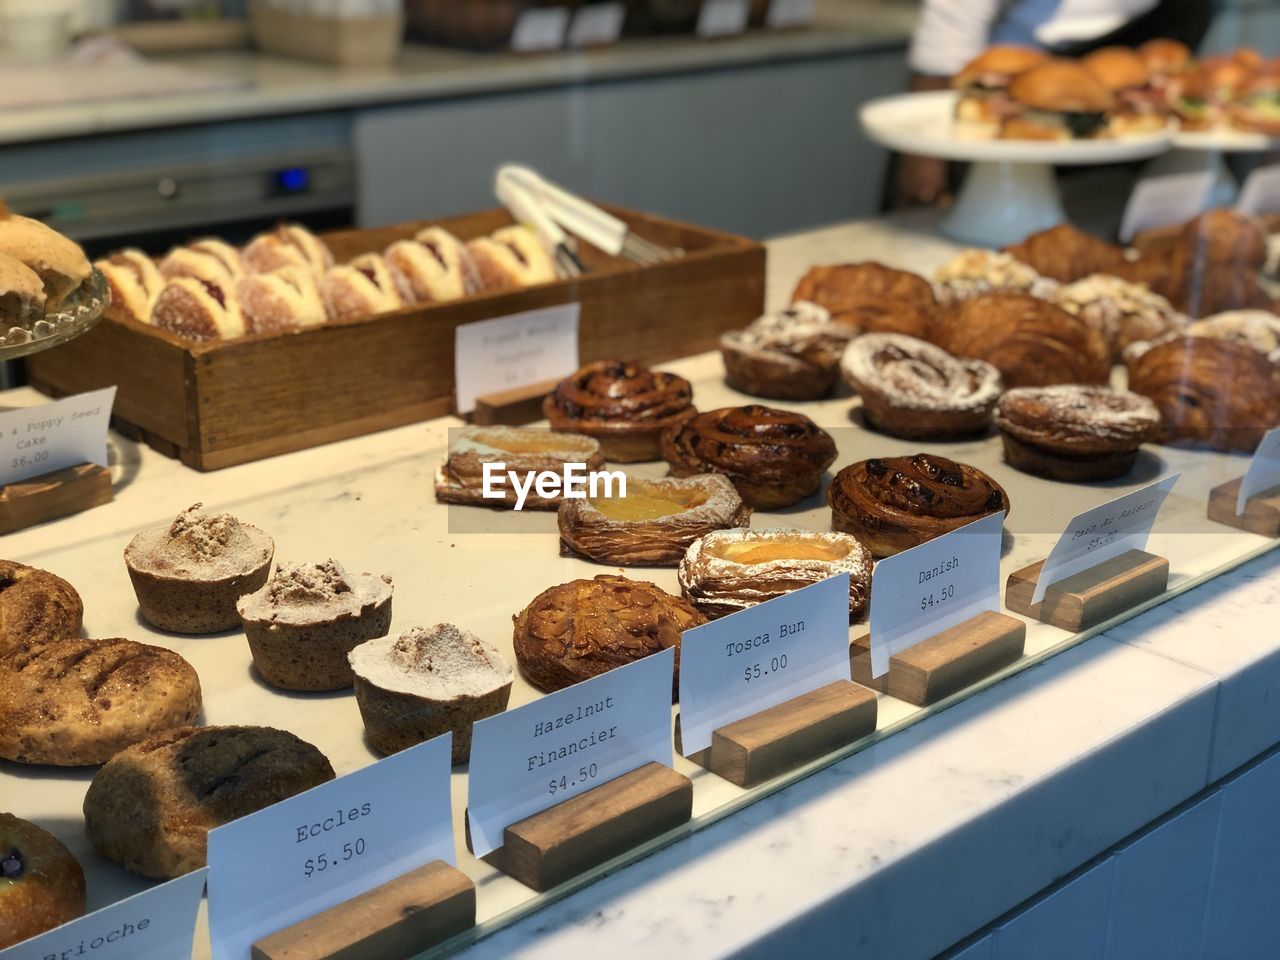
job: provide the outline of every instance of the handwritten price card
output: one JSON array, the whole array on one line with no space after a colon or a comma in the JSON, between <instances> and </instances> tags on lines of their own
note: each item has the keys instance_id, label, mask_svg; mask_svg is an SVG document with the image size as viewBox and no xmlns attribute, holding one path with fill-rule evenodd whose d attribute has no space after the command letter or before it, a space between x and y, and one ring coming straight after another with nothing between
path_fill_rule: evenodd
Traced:
<instances>
[{"instance_id":1,"label":"handwritten price card","mask_svg":"<svg viewBox=\"0 0 1280 960\"><path fill-rule=\"evenodd\" d=\"M1162 505L1181 474L1174 474L1116 499L1084 512L1074 517L1044 563L1037 581L1032 599L1033 604L1043 601L1047 588L1059 581L1131 550L1143 550Z\"/></svg>"},{"instance_id":2,"label":"handwritten price card","mask_svg":"<svg viewBox=\"0 0 1280 960\"><path fill-rule=\"evenodd\" d=\"M455 371L458 414L474 412L476 397L566 376L578 368L578 334L580 305L576 303L524 312L492 320L466 324L457 328L455 336Z\"/></svg>"},{"instance_id":3,"label":"handwritten price card","mask_svg":"<svg viewBox=\"0 0 1280 960\"><path fill-rule=\"evenodd\" d=\"M1249 499L1280 485L1280 426L1267 432L1259 444L1249 464L1240 487L1236 508L1237 517L1244 513Z\"/></svg>"},{"instance_id":4,"label":"handwritten price card","mask_svg":"<svg viewBox=\"0 0 1280 960\"><path fill-rule=\"evenodd\" d=\"M469 771L468 817L473 850L479 858L502 846L506 827L651 762L671 765L671 696L675 662L674 649L668 649L551 694L523 706L475 723Z\"/></svg>"},{"instance_id":5,"label":"handwritten price card","mask_svg":"<svg viewBox=\"0 0 1280 960\"><path fill-rule=\"evenodd\" d=\"M879 561L874 568L870 604L870 646L873 677L881 676L889 670L891 656L983 612L1000 610L1000 584L999 567L1004 511L983 518L906 551Z\"/></svg>"},{"instance_id":6,"label":"handwritten price card","mask_svg":"<svg viewBox=\"0 0 1280 960\"><path fill-rule=\"evenodd\" d=\"M198 909L204 892L206 870L200 869L99 910L0 952L4 960L67 960L90 957L94 960L170 960L191 955Z\"/></svg>"},{"instance_id":7,"label":"handwritten price card","mask_svg":"<svg viewBox=\"0 0 1280 960\"><path fill-rule=\"evenodd\" d=\"M710 747L714 730L839 680L849 680L849 575L839 575L685 632L681 641L680 684L681 751L687 756Z\"/></svg>"},{"instance_id":8,"label":"handwritten price card","mask_svg":"<svg viewBox=\"0 0 1280 960\"><path fill-rule=\"evenodd\" d=\"M451 737L446 734L211 831L208 842L209 884L209 923L214 960L249 960L252 943L434 860L455 861L450 799Z\"/></svg>"},{"instance_id":9,"label":"handwritten price card","mask_svg":"<svg viewBox=\"0 0 1280 960\"><path fill-rule=\"evenodd\" d=\"M113 387L33 407L17 409L0 414L0 486L86 463L107 467L106 435L117 388Z\"/></svg>"}]
</instances>

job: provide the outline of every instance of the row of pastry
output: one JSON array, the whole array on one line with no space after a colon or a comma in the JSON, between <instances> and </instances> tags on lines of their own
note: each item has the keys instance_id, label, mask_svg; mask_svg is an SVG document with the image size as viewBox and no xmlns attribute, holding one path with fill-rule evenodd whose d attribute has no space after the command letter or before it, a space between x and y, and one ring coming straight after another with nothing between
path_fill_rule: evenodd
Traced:
<instances>
[{"instance_id":1,"label":"row of pastry","mask_svg":"<svg viewBox=\"0 0 1280 960\"><path fill-rule=\"evenodd\" d=\"M556 276L554 264L530 229L519 226L508 227L465 243L440 226L423 228L411 238L393 242L383 252L368 252L340 265L325 242L302 225L283 224L254 238L243 250L216 238L205 238L173 249L158 263L138 249L125 249L97 262L112 291L111 317L152 325L192 341L227 340L253 334L279 334L342 320L376 316L416 305L451 301L478 293L500 291L552 281Z\"/></svg>"},{"instance_id":2,"label":"row of pastry","mask_svg":"<svg viewBox=\"0 0 1280 960\"><path fill-rule=\"evenodd\" d=\"M0 337L11 327L29 328L61 307L70 295L88 279L92 268L83 251L76 243L39 221L12 213L4 204L0 202Z\"/></svg>"}]
</instances>

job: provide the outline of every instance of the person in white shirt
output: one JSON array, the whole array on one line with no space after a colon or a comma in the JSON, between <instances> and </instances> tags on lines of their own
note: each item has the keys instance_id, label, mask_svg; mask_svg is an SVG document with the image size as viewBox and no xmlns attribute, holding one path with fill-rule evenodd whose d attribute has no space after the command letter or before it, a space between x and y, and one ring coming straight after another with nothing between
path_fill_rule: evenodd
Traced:
<instances>
[{"instance_id":1,"label":"person in white shirt","mask_svg":"<svg viewBox=\"0 0 1280 960\"><path fill-rule=\"evenodd\" d=\"M1064 56L1079 56L1092 49L1115 44L1135 46L1155 37L1171 37L1195 49L1207 30L1211 17L1210 0L924 0L909 54L913 90L944 89L953 75L991 44L1018 44L1039 47ZM899 156L894 175L892 205L897 206L944 204L949 201L949 164L934 158Z\"/></svg>"}]
</instances>

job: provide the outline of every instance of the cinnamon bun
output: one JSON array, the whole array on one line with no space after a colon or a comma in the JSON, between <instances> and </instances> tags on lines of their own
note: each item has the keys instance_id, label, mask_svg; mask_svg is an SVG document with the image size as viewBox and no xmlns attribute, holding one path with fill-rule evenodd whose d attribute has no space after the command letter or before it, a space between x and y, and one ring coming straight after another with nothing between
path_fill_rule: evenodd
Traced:
<instances>
[{"instance_id":1,"label":"cinnamon bun","mask_svg":"<svg viewBox=\"0 0 1280 960\"><path fill-rule=\"evenodd\" d=\"M720 348L726 371L726 381L733 389L757 397L793 400L814 400L829 396L838 380L839 357L844 348L858 333L850 325L833 322L828 310L807 301L798 301L780 312L763 316L741 331L728 331L721 336Z\"/></svg>"},{"instance_id":2,"label":"cinnamon bun","mask_svg":"<svg viewBox=\"0 0 1280 960\"><path fill-rule=\"evenodd\" d=\"M937 305L933 290L929 282L916 274L891 268L876 262L813 267L804 275L793 292L792 301L810 301L827 309L836 321L848 324L862 332L893 332L925 338L933 324Z\"/></svg>"}]
</instances>

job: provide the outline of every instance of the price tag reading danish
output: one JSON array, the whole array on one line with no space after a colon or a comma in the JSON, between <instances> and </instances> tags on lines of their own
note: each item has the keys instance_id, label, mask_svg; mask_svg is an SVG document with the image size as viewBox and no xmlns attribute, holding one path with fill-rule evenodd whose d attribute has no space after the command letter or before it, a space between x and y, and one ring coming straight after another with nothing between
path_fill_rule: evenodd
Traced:
<instances>
[{"instance_id":1,"label":"price tag reading danish","mask_svg":"<svg viewBox=\"0 0 1280 960\"><path fill-rule=\"evenodd\" d=\"M889 671L891 656L985 611L1000 611L1000 559L1004 513L1000 511L876 563L873 573L870 603L870 648L873 677L878 677Z\"/></svg>"},{"instance_id":2,"label":"price tag reading danish","mask_svg":"<svg viewBox=\"0 0 1280 960\"><path fill-rule=\"evenodd\" d=\"M447 734L401 752L211 831L208 840L209 925L214 960L249 960L252 943L434 860L455 863L451 808L451 737Z\"/></svg>"},{"instance_id":3,"label":"price tag reading danish","mask_svg":"<svg viewBox=\"0 0 1280 960\"><path fill-rule=\"evenodd\" d=\"M1043 601L1047 588L1054 583L1129 551L1144 549L1157 516L1166 498L1181 475L1173 474L1080 514L1073 518L1043 564L1032 597L1033 604Z\"/></svg>"},{"instance_id":4,"label":"price tag reading danish","mask_svg":"<svg viewBox=\"0 0 1280 960\"><path fill-rule=\"evenodd\" d=\"M675 650L670 648L553 693L518 708L479 721L474 725L468 777L468 820L473 853L481 858L501 846L508 826L651 762L671 765L671 698L675 660Z\"/></svg>"},{"instance_id":5,"label":"price tag reading danish","mask_svg":"<svg viewBox=\"0 0 1280 960\"><path fill-rule=\"evenodd\" d=\"M1237 501L1236 510L1237 517L1245 512L1249 499L1280 485L1280 426L1267 432L1262 439L1255 451L1242 481Z\"/></svg>"},{"instance_id":6,"label":"price tag reading danish","mask_svg":"<svg viewBox=\"0 0 1280 960\"><path fill-rule=\"evenodd\" d=\"M680 685L681 750L687 756L710 747L714 730L839 680L850 680L849 643L849 575L844 573L685 632L681 638Z\"/></svg>"},{"instance_id":7,"label":"price tag reading danish","mask_svg":"<svg viewBox=\"0 0 1280 960\"><path fill-rule=\"evenodd\" d=\"M106 439L116 388L111 387L32 407L16 409L0 414L0 486L39 476L89 462L104 467L108 466Z\"/></svg>"},{"instance_id":8,"label":"price tag reading danish","mask_svg":"<svg viewBox=\"0 0 1280 960\"><path fill-rule=\"evenodd\" d=\"M456 409L459 414L474 412L476 397L567 376L579 367L578 336L580 304L572 303L463 325L457 328L455 338Z\"/></svg>"},{"instance_id":9,"label":"price tag reading danish","mask_svg":"<svg viewBox=\"0 0 1280 960\"><path fill-rule=\"evenodd\" d=\"M7 960L68 960L90 957L94 960L170 960L191 955L198 911L204 892L206 871L202 868L113 904L6 949L0 949L0 956Z\"/></svg>"}]
</instances>

